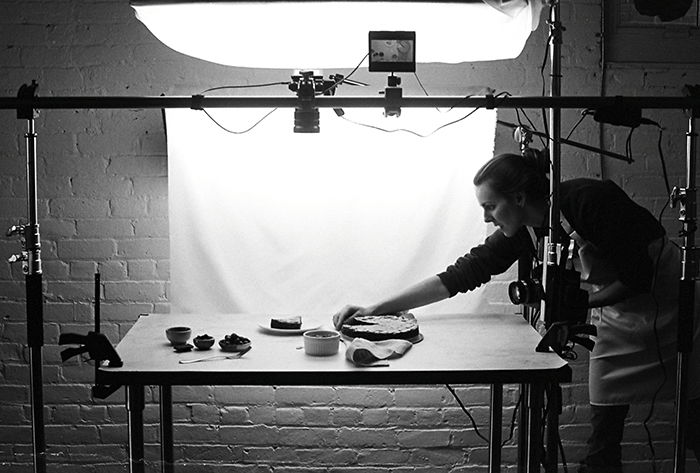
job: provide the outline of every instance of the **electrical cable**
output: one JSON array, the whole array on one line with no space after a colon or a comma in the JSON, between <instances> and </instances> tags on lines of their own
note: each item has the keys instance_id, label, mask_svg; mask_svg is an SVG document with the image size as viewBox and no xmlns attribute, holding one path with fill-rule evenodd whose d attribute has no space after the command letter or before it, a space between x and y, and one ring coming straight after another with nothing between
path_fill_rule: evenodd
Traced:
<instances>
[{"instance_id":1,"label":"electrical cable","mask_svg":"<svg viewBox=\"0 0 700 473\"><path fill-rule=\"evenodd\" d=\"M479 431L475 421L473 417L466 408L452 387L448 384L446 384L447 389L449 390L465 414L466 413L470 420L476 434L481 438L488 444L490 444L489 440L484 437ZM512 415L510 428L509 437L501 443L501 447L505 446L509 441L511 441L514 435L515 426L518 409L522 403L522 393L521 393L516 404Z\"/></svg>"},{"instance_id":2,"label":"electrical cable","mask_svg":"<svg viewBox=\"0 0 700 473\"><path fill-rule=\"evenodd\" d=\"M661 164L664 181L668 197L670 198L671 192L665 159L663 154L662 143L663 131L665 130L657 123L655 123L659 130L659 137L657 143L657 147ZM661 221L661 214L659 216L659 221ZM661 213L666 209L664 208Z\"/></svg>"},{"instance_id":3,"label":"electrical cable","mask_svg":"<svg viewBox=\"0 0 700 473\"><path fill-rule=\"evenodd\" d=\"M655 292L658 276L660 258L665 247L666 241L664 237L656 259L650 293L655 307L655 312L653 326L654 339L656 344L656 353L663 376L662 382L653 394L649 411L643 422L643 426L646 432L648 445L652 456L652 471L656 473L656 457L651 434L648 424L652 417L655 409L656 399L668 380L668 373L663 358L658 330L658 319L660 311L659 303L656 297ZM668 207L671 193L665 160L661 144L663 129L657 122L648 121L657 126L659 130L659 138L657 143L664 181L668 197L661 210L657 218L661 226L663 214Z\"/></svg>"},{"instance_id":4,"label":"electrical cable","mask_svg":"<svg viewBox=\"0 0 700 473\"><path fill-rule=\"evenodd\" d=\"M276 82L256 84L238 85L233 85L219 86L211 88L206 89L198 95L203 95L208 92L219 90L230 89L253 88L265 87L279 85L288 85L290 84L289 80L284 82Z\"/></svg>"},{"instance_id":5,"label":"electrical cable","mask_svg":"<svg viewBox=\"0 0 700 473\"><path fill-rule=\"evenodd\" d=\"M560 452L562 465L563 467L564 473L568 473L568 467L561 437L558 430L556 430L551 434L555 435L559 452ZM546 419L546 412L543 418ZM549 396L548 398L548 406L549 404ZM544 437L543 441L542 445L544 445ZM543 424L544 426L544 421Z\"/></svg>"},{"instance_id":6,"label":"electrical cable","mask_svg":"<svg viewBox=\"0 0 700 473\"><path fill-rule=\"evenodd\" d=\"M573 133L576 129L583 121L586 118L587 114L587 110L585 110L581 112L581 117L577 122L572 128L567 135L566 140L569 140Z\"/></svg>"},{"instance_id":7,"label":"electrical cable","mask_svg":"<svg viewBox=\"0 0 700 473\"><path fill-rule=\"evenodd\" d=\"M403 132L411 134L420 138L426 138L434 134L444 128L459 122L471 116L482 107L476 107L464 116L439 126L429 133L423 134L405 128L391 129L387 129L377 126L364 123L349 119L342 114L336 113L337 116L355 125L361 126L369 128L388 133ZM507 92L501 92L494 97L497 98L511 95ZM456 103L452 108L457 107Z\"/></svg>"},{"instance_id":8,"label":"electrical cable","mask_svg":"<svg viewBox=\"0 0 700 473\"><path fill-rule=\"evenodd\" d=\"M422 83L415 70L413 74L416 79L417 82L427 98L430 96L425 88ZM443 113L445 112L438 107L434 107L438 112ZM452 109L454 107L451 107L448 111Z\"/></svg>"},{"instance_id":9,"label":"electrical cable","mask_svg":"<svg viewBox=\"0 0 700 473\"><path fill-rule=\"evenodd\" d=\"M562 462L564 473L568 473L568 468L564 450L562 441L561 436L560 436L558 431L557 430L556 437L557 435L558 446Z\"/></svg>"},{"instance_id":10,"label":"electrical cable","mask_svg":"<svg viewBox=\"0 0 700 473\"><path fill-rule=\"evenodd\" d=\"M541 414L542 415L540 423L540 463L545 471L546 469L545 461L546 457L545 441L546 425L546 421L549 411L550 407L549 398L547 398L547 403L543 407Z\"/></svg>"},{"instance_id":11,"label":"electrical cable","mask_svg":"<svg viewBox=\"0 0 700 473\"><path fill-rule=\"evenodd\" d=\"M453 105L446 110L441 109L438 107L432 107L439 112L443 113L451 111L463 101L474 96L470 94L463 97ZM430 97L429 93L423 85L422 82L415 71L413 74L418 84L424 93L426 97ZM485 88L491 93L493 93L493 90L489 88ZM505 92L509 97L510 95L509 93Z\"/></svg>"},{"instance_id":12,"label":"electrical cable","mask_svg":"<svg viewBox=\"0 0 700 473\"><path fill-rule=\"evenodd\" d=\"M515 428L516 418L518 410L521 405L523 396L522 391L518 398L518 400L514 408L513 413L511 419L511 423L510 428L509 437L501 443L501 447L505 446L513 437Z\"/></svg>"},{"instance_id":13,"label":"electrical cable","mask_svg":"<svg viewBox=\"0 0 700 473\"><path fill-rule=\"evenodd\" d=\"M348 75L337 81L320 92L318 92L314 95L324 95L328 91L341 84L350 78L357 70L362 64L369 56L369 51Z\"/></svg>"},{"instance_id":14,"label":"electrical cable","mask_svg":"<svg viewBox=\"0 0 700 473\"><path fill-rule=\"evenodd\" d=\"M660 392L668 380L667 372L661 351L660 342L658 332L657 323L660 309L658 301L655 296L654 292L656 283L656 278L658 274L658 264L665 244L663 242L657 257L654 280L653 279L651 294L655 307L655 313L653 325L653 329L656 346L656 352L663 375L663 380L652 396L649 412L643 422L643 426L646 432L648 444L651 454L652 471L656 473L656 456L652 438L648 423L653 414L657 397Z\"/></svg>"},{"instance_id":15,"label":"electrical cable","mask_svg":"<svg viewBox=\"0 0 700 473\"><path fill-rule=\"evenodd\" d=\"M648 444L652 458L652 471L656 473L656 456L650 429L649 430L648 423L653 415L655 407L656 399L668 380L668 375L661 350L657 324L660 311L660 306L655 294L655 290L658 276L659 264L662 253L665 247L665 239L664 239L657 255L650 294L655 306L655 312L653 326L654 339L656 344L656 353L663 376L663 380L652 396L649 412L643 422L643 426L646 432ZM660 224L664 212L668 206L670 198L670 191L669 198L660 211L658 219ZM665 164L661 153L662 164L665 171ZM669 182L666 182L667 187Z\"/></svg>"},{"instance_id":16,"label":"electrical cable","mask_svg":"<svg viewBox=\"0 0 700 473\"><path fill-rule=\"evenodd\" d=\"M265 87L279 85L288 85L292 82L286 81L243 85L232 85L213 87L205 90L200 93L200 95L204 95L205 93L218 90L248 88ZM236 131L228 129L220 123L206 110L203 107L201 110L206 114L208 118L220 128L228 133L235 134L243 134L249 132L257 126L269 116L279 108L273 109L260 118L260 119L247 129L240 131ZM339 85L349 78L353 74L354 74L364 61L369 55L368 52L352 71L348 75L337 81L316 95L322 94L331 89Z\"/></svg>"},{"instance_id":17,"label":"electrical cable","mask_svg":"<svg viewBox=\"0 0 700 473\"><path fill-rule=\"evenodd\" d=\"M255 123L247 129L242 131L236 131L228 129L222 125L208 113L206 109L201 109L213 123L215 123L218 127L227 132L233 134L242 134L246 133L250 131L257 126L269 116L279 108L274 108L262 117Z\"/></svg>"},{"instance_id":18,"label":"electrical cable","mask_svg":"<svg viewBox=\"0 0 700 473\"><path fill-rule=\"evenodd\" d=\"M477 426L476 422L471 414L464 405L452 387L448 384L446 384L447 389L449 390L461 408L467 415L470 420L476 435L486 442L487 446L489 444L489 440L480 433Z\"/></svg>"},{"instance_id":19,"label":"electrical cable","mask_svg":"<svg viewBox=\"0 0 700 473\"><path fill-rule=\"evenodd\" d=\"M636 128L632 127L631 127L629 131L628 135L626 139L625 148L626 150L625 155L630 163L634 161L632 153L632 137L633 133Z\"/></svg>"}]
</instances>

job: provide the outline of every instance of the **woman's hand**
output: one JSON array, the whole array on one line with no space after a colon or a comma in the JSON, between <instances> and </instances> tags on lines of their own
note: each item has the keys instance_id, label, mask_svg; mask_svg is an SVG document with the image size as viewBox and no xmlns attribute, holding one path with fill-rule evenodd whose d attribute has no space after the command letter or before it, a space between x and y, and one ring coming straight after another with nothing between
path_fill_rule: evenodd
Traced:
<instances>
[{"instance_id":1,"label":"woman's hand","mask_svg":"<svg viewBox=\"0 0 700 473\"><path fill-rule=\"evenodd\" d=\"M351 305L347 305L340 310L340 311L333 315L333 323L336 330L340 330L341 326L356 316L373 315L373 310L369 308Z\"/></svg>"},{"instance_id":2,"label":"woman's hand","mask_svg":"<svg viewBox=\"0 0 700 473\"><path fill-rule=\"evenodd\" d=\"M344 307L333 316L333 324L338 331L341 326L349 320L356 316L392 314L419 307L446 299L450 296L449 292L437 275L428 278L406 289L391 297L373 305L365 307L350 305Z\"/></svg>"}]
</instances>

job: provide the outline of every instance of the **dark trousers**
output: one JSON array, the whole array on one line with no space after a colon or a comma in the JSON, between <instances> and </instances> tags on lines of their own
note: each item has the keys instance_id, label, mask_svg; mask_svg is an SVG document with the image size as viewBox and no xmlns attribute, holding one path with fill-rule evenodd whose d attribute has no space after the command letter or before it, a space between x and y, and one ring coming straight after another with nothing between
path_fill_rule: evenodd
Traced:
<instances>
[{"instance_id":1,"label":"dark trousers","mask_svg":"<svg viewBox=\"0 0 700 473\"><path fill-rule=\"evenodd\" d=\"M579 473L621 473L621 444L624 428L624 422L629 410L629 405L605 406L597 406L591 405L591 416L592 432L588 442L588 453L579 468ZM686 448L693 451L700 464L700 398L688 400L688 415L686 421Z\"/></svg>"},{"instance_id":2,"label":"dark trousers","mask_svg":"<svg viewBox=\"0 0 700 473\"><path fill-rule=\"evenodd\" d=\"M605 406L599 406L591 405L591 416L592 432L588 442L588 452L579 469L580 473L621 473L621 444L624 428L624 422L629 410L629 405Z\"/></svg>"},{"instance_id":3,"label":"dark trousers","mask_svg":"<svg viewBox=\"0 0 700 473\"><path fill-rule=\"evenodd\" d=\"M686 435L685 441L687 449L693 451L698 462L700 465L700 398L688 400Z\"/></svg>"}]
</instances>

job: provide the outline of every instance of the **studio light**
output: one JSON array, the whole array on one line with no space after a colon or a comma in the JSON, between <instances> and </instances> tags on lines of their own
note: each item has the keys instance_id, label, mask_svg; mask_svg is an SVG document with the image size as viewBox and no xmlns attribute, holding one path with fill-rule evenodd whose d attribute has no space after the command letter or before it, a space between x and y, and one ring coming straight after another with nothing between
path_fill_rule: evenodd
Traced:
<instances>
[{"instance_id":1,"label":"studio light","mask_svg":"<svg viewBox=\"0 0 700 473\"><path fill-rule=\"evenodd\" d=\"M415 1L296 1L275 0L255 2L233 1L199 2L195 1L131 0L137 16L159 40L176 51L215 63L238 67L296 69L322 69L354 67L366 53L367 30L415 31L421 42L416 52L416 63L459 63L513 58L519 55L531 31L537 27L542 0L476 0L423 2Z\"/></svg>"}]
</instances>

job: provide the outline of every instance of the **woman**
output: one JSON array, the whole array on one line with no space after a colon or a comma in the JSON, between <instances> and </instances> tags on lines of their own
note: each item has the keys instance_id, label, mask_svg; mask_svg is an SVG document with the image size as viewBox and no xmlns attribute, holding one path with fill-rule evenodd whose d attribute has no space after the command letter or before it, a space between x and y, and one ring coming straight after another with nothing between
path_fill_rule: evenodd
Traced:
<instances>
[{"instance_id":1,"label":"woman","mask_svg":"<svg viewBox=\"0 0 700 473\"><path fill-rule=\"evenodd\" d=\"M560 184L561 234L564 240L572 239L578 244L582 278L590 287L588 306L591 310L591 322L597 326L596 344L590 358L589 375L592 433L588 442L589 452L580 467L579 472L621 472L621 443L625 419L631 402L650 402L664 381L667 392L673 392L676 354L676 328L680 258L678 248L667 240L664 229L651 213L635 203L613 182L588 179L574 179ZM484 220L495 225L497 230L446 270L374 305L364 307L347 305L332 318L337 329L352 316L388 314L427 305L475 288L509 269L522 254L536 257L536 240L548 233L549 207L549 181L534 155L501 154L488 162L477 172L474 181L477 199L484 212ZM700 365L700 321L696 311L695 333L689 397L689 422L686 443L700 461Z\"/></svg>"}]
</instances>

